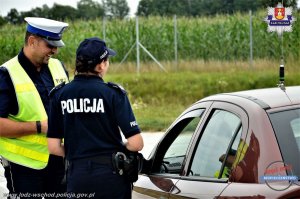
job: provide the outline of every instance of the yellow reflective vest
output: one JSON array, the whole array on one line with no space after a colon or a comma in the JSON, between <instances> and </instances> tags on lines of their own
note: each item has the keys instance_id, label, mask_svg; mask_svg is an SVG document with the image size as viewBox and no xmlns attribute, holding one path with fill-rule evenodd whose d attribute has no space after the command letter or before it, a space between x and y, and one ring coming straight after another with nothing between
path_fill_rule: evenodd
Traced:
<instances>
[{"instance_id":1,"label":"yellow reflective vest","mask_svg":"<svg viewBox=\"0 0 300 199\"><path fill-rule=\"evenodd\" d=\"M17 56L2 65L7 68L15 89L19 109L17 115L9 115L8 119L21 122L36 121L40 121L47 120L47 115L40 96L34 84L18 61L18 57ZM45 132L40 134L35 134L14 138L10 138L0 137L0 155L9 161L27 167L34 169L41 169L45 168L48 162L49 156ZM52 58L49 61L48 66L52 76L55 86L62 82L68 82L68 78L64 69L60 61Z\"/></svg>"}]
</instances>

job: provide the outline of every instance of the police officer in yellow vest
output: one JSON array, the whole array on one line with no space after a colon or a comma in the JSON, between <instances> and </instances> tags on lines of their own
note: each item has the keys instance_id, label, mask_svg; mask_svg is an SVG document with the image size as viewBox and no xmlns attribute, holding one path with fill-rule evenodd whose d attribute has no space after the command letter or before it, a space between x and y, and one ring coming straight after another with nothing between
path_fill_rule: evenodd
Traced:
<instances>
[{"instance_id":1,"label":"police officer in yellow vest","mask_svg":"<svg viewBox=\"0 0 300 199\"><path fill-rule=\"evenodd\" d=\"M65 192L65 185L61 184L64 174L64 162L62 157L51 155L49 156L45 134L48 128L47 120L47 116L49 104L49 99L48 95L51 89L62 82L68 82L68 74L63 64L58 60L51 57L58 53L58 48L64 46L62 39L63 30L69 25L66 23L43 18L28 17L24 19L27 23L27 29L25 37L25 44L19 54L0 66L0 152L10 193L14 193L21 198L51 198L54 193ZM48 197L45 193L49 193Z\"/></svg>"}]
</instances>

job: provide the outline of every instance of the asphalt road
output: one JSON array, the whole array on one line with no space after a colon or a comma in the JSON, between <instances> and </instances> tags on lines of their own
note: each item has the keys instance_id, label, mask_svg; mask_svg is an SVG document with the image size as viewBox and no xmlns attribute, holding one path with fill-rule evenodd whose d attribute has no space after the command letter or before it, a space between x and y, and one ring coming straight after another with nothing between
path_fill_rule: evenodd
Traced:
<instances>
[{"instance_id":1,"label":"asphalt road","mask_svg":"<svg viewBox=\"0 0 300 199\"><path fill-rule=\"evenodd\" d=\"M144 147L142 151L141 152L146 159L150 154L155 145L159 142L160 138L162 137L164 133L162 132L144 132L146 133L142 133L142 135L144 142Z\"/></svg>"}]
</instances>

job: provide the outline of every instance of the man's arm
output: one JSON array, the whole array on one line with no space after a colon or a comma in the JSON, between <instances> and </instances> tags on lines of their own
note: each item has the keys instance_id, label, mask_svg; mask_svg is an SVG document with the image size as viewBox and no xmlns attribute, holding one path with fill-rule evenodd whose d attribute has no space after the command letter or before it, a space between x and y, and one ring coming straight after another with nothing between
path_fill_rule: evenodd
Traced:
<instances>
[{"instance_id":1,"label":"man's arm","mask_svg":"<svg viewBox=\"0 0 300 199\"><path fill-rule=\"evenodd\" d=\"M37 133L36 121L28 122L23 122L15 121L8 119L7 118L9 114L16 115L18 112L18 105L16 96L13 84L8 72L6 68L2 67L0 67L0 80L1 78L0 85L0 137L3 137L14 138ZM47 132L48 126L47 122L43 121L42 123L41 121L41 129L43 133Z\"/></svg>"},{"instance_id":2,"label":"man's arm","mask_svg":"<svg viewBox=\"0 0 300 199\"><path fill-rule=\"evenodd\" d=\"M5 118L0 118L0 137L3 137L14 138L37 133L37 129L36 122L23 122L13 121L9 119ZM43 133L47 132L48 127L47 120L43 121L41 121L41 132Z\"/></svg>"}]
</instances>

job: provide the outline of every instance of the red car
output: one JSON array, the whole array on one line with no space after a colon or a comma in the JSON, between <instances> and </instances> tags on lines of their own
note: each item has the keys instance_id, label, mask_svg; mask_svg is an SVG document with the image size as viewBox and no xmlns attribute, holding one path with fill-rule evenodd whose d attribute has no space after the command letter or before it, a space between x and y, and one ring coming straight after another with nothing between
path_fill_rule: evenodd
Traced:
<instances>
[{"instance_id":1,"label":"red car","mask_svg":"<svg viewBox=\"0 0 300 199\"><path fill-rule=\"evenodd\" d=\"M186 110L174 121L150 155L144 162L142 170L137 181L134 185L133 198L218 198L223 199L228 198L300 198L300 86L292 86L294 87L261 89L213 95L205 98L195 103Z\"/></svg>"}]
</instances>

